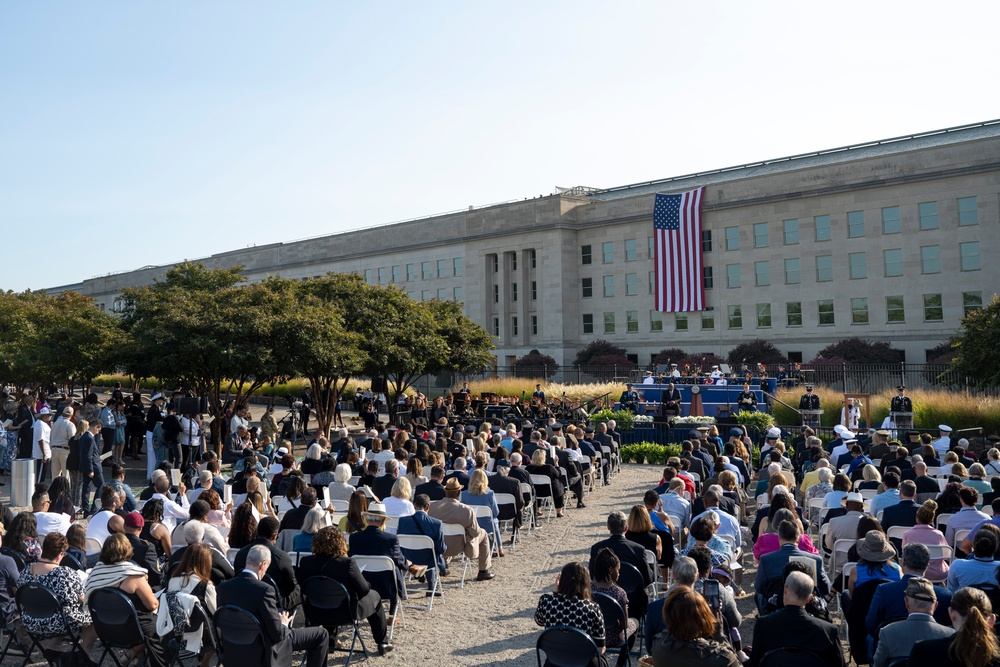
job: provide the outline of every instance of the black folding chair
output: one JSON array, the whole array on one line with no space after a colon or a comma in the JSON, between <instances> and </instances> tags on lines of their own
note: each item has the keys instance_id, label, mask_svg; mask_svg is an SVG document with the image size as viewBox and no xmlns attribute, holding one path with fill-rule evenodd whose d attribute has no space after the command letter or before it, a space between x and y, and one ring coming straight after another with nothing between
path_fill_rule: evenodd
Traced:
<instances>
[{"instance_id":1,"label":"black folding chair","mask_svg":"<svg viewBox=\"0 0 1000 667\"><path fill-rule=\"evenodd\" d=\"M14 624L15 620L7 616L0 625L0 634L7 634L7 639L0 653L0 664L9 656L24 657L21 667L25 667L31 660L31 656L33 652L33 646L30 640L26 642L18 638L18 634ZM13 647L14 652L10 651Z\"/></svg>"},{"instance_id":2,"label":"black folding chair","mask_svg":"<svg viewBox=\"0 0 1000 667\"><path fill-rule=\"evenodd\" d=\"M622 659L629 667L631 663L627 631L628 627L628 620L624 610L617 600L604 593L594 591L593 600L600 608L605 622L606 636L606 648L611 649L619 649L619 655L618 664L622 664ZM608 640L612 628L614 632L621 631L624 638L622 643L613 646Z\"/></svg>"},{"instance_id":3,"label":"black folding chair","mask_svg":"<svg viewBox=\"0 0 1000 667\"><path fill-rule=\"evenodd\" d=\"M29 617L33 619L45 619L58 618L64 632L51 636L40 637L24 628L31 640L32 647L27 647L26 653L31 654L33 648L37 648L50 664L58 664L61 660L64 653L70 652L82 654L83 650L79 642L79 637L70 630L69 624L61 603L51 590L37 583L25 583L20 586L15 595L15 601L22 617ZM60 651L44 648L41 640L60 639L70 645L69 651ZM23 664L28 664L28 657Z\"/></svg>"},{"instance_id":4,"label":"black folding chair","mask_svg":"<svg viewBox=\"0 0 1000 667\"><path fill-rule=\"evenodd\" d=\"M759 667L824 667L827 663L822 657L811 651L805 649L788 647L786 648L777 648L767 652L760 660Z\"/></svg>"},{"instance_id":5,"label":"black folding chair","mask_svg":"<svg viewBox=\"0 0 1000 667\"><path fill-rule=\"evenodd\" d=\"M4 546L0 548L0 554L5 555L13 559L19 573L25 569L26 565L24 558L20 553L9 547Z\"/></svg>"},{"instance_id":6,"label":"black folding chair","mask_svg":"<svg viewBox=\"0 0 1000 667\"><path fill-rule=\"evenodd\" d=\"M303 606L306 624L313 626L322 626L335 633L340 626L350 626L352 630L351 645L349 649L337 647L333 650L349 652L345 667L349 667L357 643L359 641L366 660L370 657L360 631L360 619L357 613L358 606L357 599L351 596L343 584L329 577L323 576L310 577L302 586Z\"/></svg>"},{"instance_id":7,"label":"black folding chair","mask_svg":"<svg viewBox=\"0 0 1000 667\"><path fill-rule=\"evenodd\" d=\"M593 664L598 664L600 653L598 648L592 638L581 630L568 626L553 626L542 631L536 642L536 655L538 667L581 667L587 667ZM545 662L542 661L542 651L546 657Z\"/></svg>"},{"instance_id":8,"label":"black folding chair","mask_svg":"<svg viewBox=\"0 0 1000 667\"><path fill-rule=\"evenodd\" d=\"M103 664L106 656L110 654L117 667L123 667L129 660L121 661L112 649L118 648L124 651L140 645L144 645L147 641L139 622L138 614L130 598L120 590L111 588L103 588L92 591L88 600L88 606L96 634L104 646L104 651L98 663L98 667ZM148 664L148 649L143 654L143 665Z\"/></svg>"},{"instance_id":9,"label":"black folding chair","mask_svg":"<svg viewBox=\"0 0 1000 667\"><path fill-rule=\"evenodd\" d=\"M173 637L168 640L168 645L170 649L170 659L168 667L175 665L183 667L185 659L194 659L200 664L201 660L209 650L214 651L217 664L221 664L221 657L218 647L218 642L210 619L206 610L200 604L195 604L189 617L189 631L202 630L202 646L199 654L187 650L186 643L181 638Z\"/></svg>"},{"instance_id":10,"label":"black folding chair","mask_svg":"<svg viewBox=\"0 0 1000 667\"><path fill-rule=\"evenodd\" d=\"M639 628L637 632L637 644L642 646L645 629L645 610L648 606L649 598L642 574L633 564L621 562L619 577L617 584L627 593L633 612L639 614ZM641 601L645 598L645 605L637 606L636 600Z\"/></svg>"},{"instance_id":11,"label":"black folding chair","mask_svg":"<svg viewBox=\"0 0 1000 667\"><path fill-rule=\"evenodd\" d=\"M87 569L84 564L82 564L76 556L67 552L63 556L60 565L78 571L84 571Z\"/></svg>"},{"instance_id":12,"label":"black folding chair","mask_svg":"<svg viewBox=\"0 0 1000 667\"><path fill-rule=\"evenodd\" d=\"M261 664L263 656L268 655L271 649L258 619L248 611L236 605L224 605L216 610L213 619L215 635L218 639L217 649L220 656L220 664L235 667Z\"/></svg>"}]
</instances>

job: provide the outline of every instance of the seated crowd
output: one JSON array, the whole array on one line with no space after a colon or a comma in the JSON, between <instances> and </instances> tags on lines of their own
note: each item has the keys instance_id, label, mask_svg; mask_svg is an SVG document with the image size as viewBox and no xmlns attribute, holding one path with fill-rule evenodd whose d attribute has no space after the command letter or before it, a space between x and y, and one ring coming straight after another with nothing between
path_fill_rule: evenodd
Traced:
<instances>
[{"instance_id":1,"label":"seated crowd","mask_svg":"<svg viewBox=\"0 0 1000 667\"><path fill-rule=\"evenodd\" d=\"M861 437L841 427L827 446L806 427L795 440L793 452L785 448L779 428L766 432L758 465L751 465L750 440L743 429L733 428L726 443L701 428L682 444L681 456L670 458L659 481L627 515L614 511L606 520L610 536L592 546L589 565L570 563L563 568L554 591L540 598L534 620L544 627L568 625L589 635L595 645L591 665L609 664L608 648L617 652L617 665L624 665L642 629L645 639L639 653L648 653L654 666L794 664L844 666L848 660L877 667L939 665L1000 667L1000 653L994 611L1000 600L1000 438L991 435L979 462L969 459L968 441L950 439L951 428L941 426L939 440L914 432L907 433L910 448L875 429ZM753 596L758 614L751 646L742 644L736 599ZM756 562L753 590L744 592L740 583L744 548ZM847 658L832 613L838 606L847 627Z\"/></svg>"}]
</instances>

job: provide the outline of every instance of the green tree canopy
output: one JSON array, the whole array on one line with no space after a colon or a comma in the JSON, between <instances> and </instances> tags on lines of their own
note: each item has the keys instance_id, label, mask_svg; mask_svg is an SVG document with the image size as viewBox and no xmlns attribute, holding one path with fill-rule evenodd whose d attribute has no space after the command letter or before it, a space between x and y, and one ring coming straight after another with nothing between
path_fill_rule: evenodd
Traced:
<instances>
[{"instance_id":1,"label":"green tree canopy","mask_svg":"<svg viewBox=\"0 0 1000 667\"><path fill-rule=\"evenodd\" d=\"M994 294L989 304L982 308L972 310L961 319L961 329L954 345L956 355L951 367L977 387L993 387L1000 386L1000 347L997 343L997 333L1000 329L1000 297Z\"/></svg>"}]
</instances>

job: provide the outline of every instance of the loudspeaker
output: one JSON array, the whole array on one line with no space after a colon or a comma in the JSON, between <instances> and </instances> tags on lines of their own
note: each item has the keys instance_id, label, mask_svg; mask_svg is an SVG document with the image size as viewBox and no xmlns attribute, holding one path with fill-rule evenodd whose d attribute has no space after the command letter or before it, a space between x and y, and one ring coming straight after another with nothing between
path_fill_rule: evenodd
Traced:
<instances>
[{"instance_id":1,"label":"loudspeaker","mask_svg":"<svg viewBox=\"0 0 1000 667\"><path fill-rule=\"evenodd\" d=\"M502 419L507 409L507 406L488 406L485 410L485 419L501 418Z\"/></svg>"},{"instance_id":2,"label":"loudspeaker","mask_svg":"<svg viewBox=\"0 0 1000 667\"><path fill-rule=\"evenodd\" d=\"M209 412L208 405L208 397L175 397L173 400L173 407L177 414L186 415L203 414Z\"/></svg>"},{"instance_id":3,"label":"loudspeaker","mask_svg":"<svg viewBox=\"0 0 1000 667\"><path fill-rule=\"evenodd\" d=\"M377 377L372 379L371 384L371 391L376 394L382 392L380 393L388 394L388 384L386 378L382 377Z\"/></svg>"}]
</instances>

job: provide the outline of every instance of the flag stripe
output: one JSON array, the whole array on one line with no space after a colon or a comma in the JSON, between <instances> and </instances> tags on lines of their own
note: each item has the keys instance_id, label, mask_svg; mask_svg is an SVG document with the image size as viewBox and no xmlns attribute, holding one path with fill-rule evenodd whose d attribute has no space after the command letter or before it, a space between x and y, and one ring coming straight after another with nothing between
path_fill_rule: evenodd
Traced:
<instances>
[{"instance_id":1,"label":"flag stripe","mask_svg":"<svg viewBox=\"0 0 1000 667\"><path fill-rule=\"evenodd\" d=\"M704 310L704 303L701 206L704 188L700 188L688 192L671 195L657 194L654 209L655 256L654 261L654 307L662 312L683 312Z\"/></svg>"}]
</instances>

